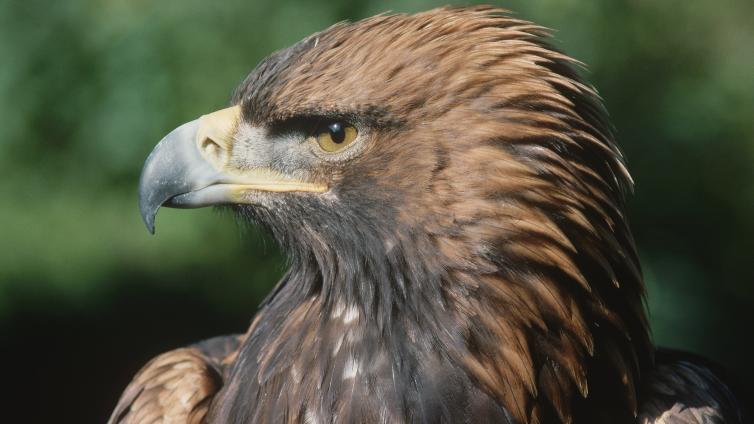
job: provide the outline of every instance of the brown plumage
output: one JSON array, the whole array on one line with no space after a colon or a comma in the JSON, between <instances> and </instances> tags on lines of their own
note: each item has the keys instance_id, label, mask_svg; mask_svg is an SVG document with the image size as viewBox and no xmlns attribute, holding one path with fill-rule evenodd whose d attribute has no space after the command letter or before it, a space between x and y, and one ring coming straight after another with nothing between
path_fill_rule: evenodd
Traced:
<instances>
[{"instance_id":1,"label":"brown plumage","mask_svg":"<svg viewBox=\"0 0 754 424\"><path fill-rule=\"evenodd\" d=\"M624 193L633 187L598 95L578 77L575 61L548 46L546 29L490 8L442 9L414 15L382 15L351 24L338 24L264 60L235 93L231 109L188 124L166 138L149 158L141 181L142 211L149 227L160 204L185 207L227 204L245 217L268 227L290 255L291 268L262 306L245 336L167 352L146 365L126 390L110 422L310 423L417 422L599 423L672 422L667 412L690 399L712 409L709 422L741 422L730 391L705 366L666 355L656 364L643 303L644 291L639 263L624 211ZM173 153L182 146L196 146L209 180L184 182L195 170L176 170ZM334 138L336 151L318 149L318 133ZM715 389L692 395L685 383L698 380ZM345 142L340 127L354 128L359 136Z\"/></svg>"}]
</instances>

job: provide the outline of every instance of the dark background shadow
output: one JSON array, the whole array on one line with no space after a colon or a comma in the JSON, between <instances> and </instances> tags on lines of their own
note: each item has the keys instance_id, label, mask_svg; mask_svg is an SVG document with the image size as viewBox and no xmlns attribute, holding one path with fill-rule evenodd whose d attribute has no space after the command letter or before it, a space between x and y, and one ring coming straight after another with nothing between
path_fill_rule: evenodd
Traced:
<instances>
[{"instance_id":1,"label":"dark background shadow","mask_svg":"<svg viewBox=\"0 0 754 424\"><path fill-rule=\"evenodd\" d=\"M141 164L153 145L175 125L224 106L234 86L267 54L342 19L358 19L384 10L415 11L446 3L429 1L227 1L214 3L197 0L152 2L117 0L71 0L64 2L0 0L0 171L0 340L11 416L23 413L23 422L104 422L122 389L141 365L158 353L214 335L244 331L261 299L285 269L282 258L274 244L254 229L240 231L231 216L204 211L163 211L158 217L158 235L150 238L139 221L135 191ZM695 351L723 364L745 384L754 378L754 348L749 340L754 317L754 80L753 3L747 0L682 2L515 1L497 3L556 31L556 45L589 65L589 77L606 101L637 185L629 212L647 280L651 320L657 344Z\"/></svg>"}]
</instances>

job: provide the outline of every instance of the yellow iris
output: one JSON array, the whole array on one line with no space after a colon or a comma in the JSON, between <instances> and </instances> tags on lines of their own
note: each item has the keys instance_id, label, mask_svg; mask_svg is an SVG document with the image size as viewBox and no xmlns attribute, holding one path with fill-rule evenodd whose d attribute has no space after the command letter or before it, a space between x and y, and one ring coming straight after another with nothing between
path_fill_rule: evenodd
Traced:
<instances>
[{"instance_id":1,"label":"yellow iris","mask_svg":"<svg viewBox=\"0 0 754 424\"><path fill-rule=\"evenodd\" d=\"M336 152L341 150L350 144L356 139L358 132L354 126L345 123L335 122L328 125L317 133L316 140L319 146L325 151L331 153Z\"/></svg>"}]
</instances>

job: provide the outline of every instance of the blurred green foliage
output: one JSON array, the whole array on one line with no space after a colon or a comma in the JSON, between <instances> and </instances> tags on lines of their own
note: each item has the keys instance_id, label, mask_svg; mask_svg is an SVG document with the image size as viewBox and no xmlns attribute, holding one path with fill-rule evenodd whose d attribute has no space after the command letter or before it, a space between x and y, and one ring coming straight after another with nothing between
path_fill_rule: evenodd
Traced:
<instances>
[{"instance_id":1,"label":"blurred green foliage","mask_svg":"<svg viewBox=\"0 0 754 424\"><path fill-rule=\"evenodd\" d=\"M0 0L0 228L0 324L9 329L36 308L92 311L94 317L114 303L113 296L133 284L160 291L189 292L212 309L250 318L257 303L285 269L277 247L253 228L240 231L232 216L205 211L160 211L157 237L148 236L137 211L136 186L142 162L156 142L178 124L225 105L233 88L265 56L337 21L358 19L387 10L411 12L442 5L445 1L296 1L106 0L28 1ZM742 340L754 318L754 154L754 3L749 0L711 1L659 1L513 0L497 4L555 30L555 45L589 65L588 79L597 86L608 106L637 185L629 210L649 287L649 305L656 342L708 354L753 380L752 349ZM242 331L245 321L226 331ZM53 303L38 303L37 298L54 299ZM144 358L158 348L148 346ZM139 341L121 340L122 346Z\"/></svg>"}]
</instances>

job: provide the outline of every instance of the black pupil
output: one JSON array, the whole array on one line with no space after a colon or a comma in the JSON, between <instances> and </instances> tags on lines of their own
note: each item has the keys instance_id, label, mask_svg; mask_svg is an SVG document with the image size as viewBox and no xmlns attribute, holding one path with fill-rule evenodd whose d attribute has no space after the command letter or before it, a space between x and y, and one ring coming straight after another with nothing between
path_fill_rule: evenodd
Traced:
<instances>
[{"instance_id":1,"label":"black pupil","mask_svg":"<svg viewBox=\"0 0 754 424\"><path fill-rule=\"evenodd\" d=\"M336 122L329 125L328 128L331 138L334 143L338 144L342 143L345 139L346 135L343 127L341 124Z\"/></svg>"}]
</instances>

